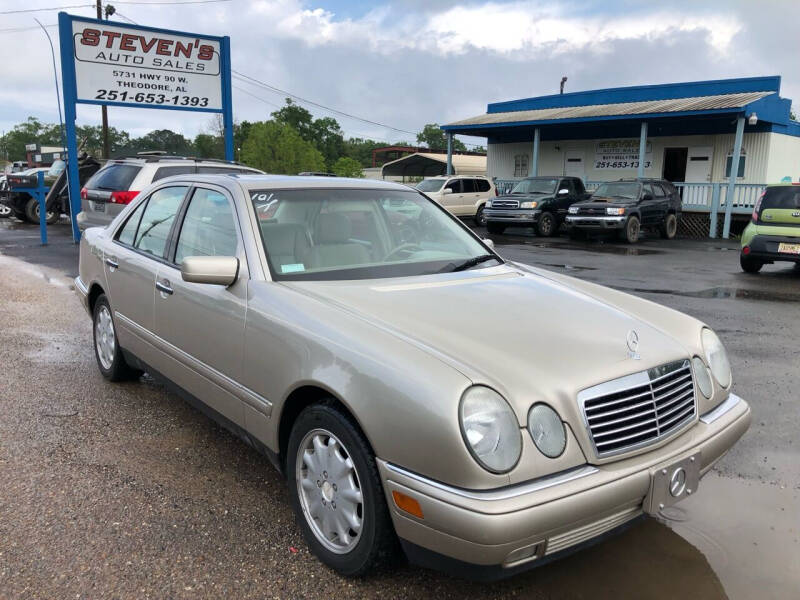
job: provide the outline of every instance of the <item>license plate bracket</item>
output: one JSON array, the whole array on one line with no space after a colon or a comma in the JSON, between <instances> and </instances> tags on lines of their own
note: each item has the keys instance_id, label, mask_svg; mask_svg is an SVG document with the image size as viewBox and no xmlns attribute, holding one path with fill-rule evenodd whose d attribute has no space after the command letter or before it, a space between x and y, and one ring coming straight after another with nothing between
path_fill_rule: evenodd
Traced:
<instances>
[{"instance_id":1,"label":"license plate bracket","mask_svg":"<svg viewBox=\"0 0 800 600\"><path fill-rule=\"evenodd\" d=\"M93 209L97 212L105 212L106 209L105 202L101 202L95 201L93 203Z\"/></svg>"},{"instance_id":2,"label":"license plate bracket","mask_svg":"<svg viewBox=\"0 0 800 600\"><path fill-rule=\"evenodd\" d=\"M696 492L699 484L701 457L698 453L656 468L651 470L651 477L650 488L642 509L649 514L653 515L657 514L663 509L673 505Z\"/></svg>"}]
</instances>

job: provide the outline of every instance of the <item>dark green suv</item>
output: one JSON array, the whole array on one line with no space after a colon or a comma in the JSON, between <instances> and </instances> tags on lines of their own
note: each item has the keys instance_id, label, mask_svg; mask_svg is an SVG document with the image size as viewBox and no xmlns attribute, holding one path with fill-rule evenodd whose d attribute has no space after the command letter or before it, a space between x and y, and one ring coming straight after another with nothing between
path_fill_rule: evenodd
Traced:
<instances>
[{"instance_id":1,"label":"dark green suv","mask_svg":"<svg viewBox=\"0 0 800 600\"><path fill-rule=\"evenodd\" d=\"M756 204L751 221L742 234L740 261L742 269L749 273L757 273L764 264L780 261L794 262L796 268L800 268L800 183L787 183L768 186Z\"/></svg>"}]
</instances>

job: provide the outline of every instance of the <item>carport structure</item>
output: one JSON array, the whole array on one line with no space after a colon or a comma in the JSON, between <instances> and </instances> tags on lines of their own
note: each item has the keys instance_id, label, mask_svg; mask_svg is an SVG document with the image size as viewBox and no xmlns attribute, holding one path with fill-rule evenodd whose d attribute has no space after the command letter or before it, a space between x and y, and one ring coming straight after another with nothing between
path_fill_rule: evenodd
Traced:
<instances>
[{"instance_id":1,"label":"carport structure","mask_svg":"<svg viewBox=\"0 0 800 600\"><path fill-rule=\"evenodd\" d=\"M684 208L712 214L712 236L716 233L716 208L725 205L724 237L729 233L731 212L750 212L764 181L800 175L800 137L800 124L790 119L791 100L779 97L780 77L774 76L605 89L531 98L488 104L487 113L442 126L448 137L448 150L452 149L452 136L458 134L486 137L488 142L488 176L500 179L539 174L542 161L548 165L546 175L579 175L590 183L625 177L664 177L683 186ZM604 160L601 145L628 142L629 150L622 160ZM683 150L680 177L668 171L677 156L669 150ZM583 155L592 152L596 153L589 169L583 164ZM709 151L701 156L691 153L702 146ZM747 146L747 166L743 157L743 140ZM638 137L638 153L634 144ZM571 172L577 165L580 172Z\"/></svg>"},{"instance_id":2,"label":"carport structure","mask_svg":"<svg viewBox=\"0 0 800 600\"><path fill-rule=\"evenodd\" d=\"M423 177L428 177L447 174L476 175L485 175L487 168L487 159L485 155L469 154L451 154L418 152L385 164L382 168L382 176Z\"/></svg>"}]
</instances>

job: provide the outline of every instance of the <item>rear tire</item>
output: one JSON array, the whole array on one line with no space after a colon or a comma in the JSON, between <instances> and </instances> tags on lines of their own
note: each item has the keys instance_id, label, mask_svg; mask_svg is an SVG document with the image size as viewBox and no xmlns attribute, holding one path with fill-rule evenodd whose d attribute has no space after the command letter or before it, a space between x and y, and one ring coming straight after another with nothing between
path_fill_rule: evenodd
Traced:
<instances>
[{"instance_id":1,"label":"rear tire","mask_svg":"<svg viewBox=\"0 0 800 600\"><path fill-rule=\"evenodd\" d=\"M619 236L622 241L629 244L633 244L638 241L640 232L640 222L638 217L634 216L630 216L626 222L624 228L619 232Z\"/></svg>"},{"instance_id":2,"label":"rear tire","mask_svg":"<svg viewBox=\"0 0 800 600\"><path fill-rule=\"evenodd\" d=\"M365 438L352 418L331 401L309 406L300 413L292 429L286 455L286 470L289 496L298 524L312 552L325 564L345 576L359 576L378 566L391 562L397 554L397 541L374 456Z\"/></svg>"},{"instance_id":3,"label":"rear tire","mask_svg":"<svg viewBox=\"0 0 800 600\"><path fill-rule=\"evenodd\" d=\"M754 274L759 272L763 266L763 261L750 257L740 256L740 263L742 270L747 273Z\"/></svg>"},{"instance_id":4,"label":"rear tire","mask_svg":"<svg viewBox=\"0 0 800 600\"><path fill-rule=\"evenodd\" d=\"M489 233L496 234L503 234L507 226L503 225L489 222L486 226Z\"/></svg>"},{"instance_id":5,"label":"rear tire","mask_svg":"<svg viewBox=\"0 0 800 600\"><path fill-rule=\"evenodd\" d=\"M474 218L475 224L480 227L486 227L487 218L484 214L484 205L481 205L478 209Z\"/></svg>"},{"instance_id":6,"label":"rear tire","mask_svg":"<svg viewBox=\"0 0 800 600\"><path fill-rule=\"evenodd\" d=\"M666 217L660 228L660 234L663 239L672 239L676 236L677 232L677 218L675 214L671 213L666 216Z\"/></svg>"},{"instance_id":7,"label":"rear tire","mask_svg":"<svg viewBox=\"0 0 800 600\"><path fill-rule=\"evenodd\" d=\"M536 228L537 234L542 237L551 237L558 229L558 224L554 216L549 212L542 212L539 218Z\"/></svg>"},{"instance_id":8,"label":"rear tire","mask_svg":"<svg viewBox=\"0 0 800 600\"><path fill-rule=\"evenodd\" d=\"M34 198L30 198L26 204L25 209L25 218L30 222L34 224L39 224L40 213L39 202ZM58 222L60 215L58 211L52 209L46 212L46 224L53 224Z\"/></svg>"},{"instance_id":9,"label":"rear tire","mask_svg":"<svg viewBox=\"0 0 800 600\"><path fill-rule=\"evenodd\" d=\"M129 366L125 360L118 342L110 305L105 294L101 294L96 300L93 312L93 333L94 349L98 367L102 375L110 381L115 382L136 379L142 375L142 371Z\"/></svg>"},{"instance_id":10,"label":"rear tire","mask_svg":"<svg viewBox=\"0 0 800 600\"><path fill-rule=\"evenodd\" d=\"M0 218L9 218L12 216L12 212L11 208L7 205L3 203L0 203Z\"/></svg>"}]
</instances>

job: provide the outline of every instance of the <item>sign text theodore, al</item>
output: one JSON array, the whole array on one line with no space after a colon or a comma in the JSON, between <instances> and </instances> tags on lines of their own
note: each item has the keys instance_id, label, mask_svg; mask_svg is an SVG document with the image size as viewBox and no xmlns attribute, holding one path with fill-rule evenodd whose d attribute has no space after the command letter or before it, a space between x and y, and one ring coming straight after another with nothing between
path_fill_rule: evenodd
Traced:
<instances>
[{"instance_id":1,"label":"sign text theodore, al","mask_svg":"<svg viewBox=\"0 0 800 600\"><path fill-rule=\"evenodd\" d=\"M222 110L220 46L219 40L182 36L168 33L118 25L90 23L75 20L72 24L72 32L77 94L78 101L101 102L158 107L172 106L208 110Z\"/></svg>"}]
</instances>

